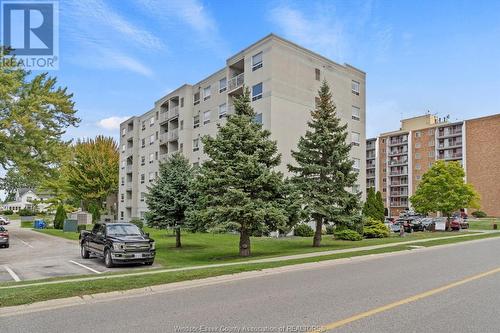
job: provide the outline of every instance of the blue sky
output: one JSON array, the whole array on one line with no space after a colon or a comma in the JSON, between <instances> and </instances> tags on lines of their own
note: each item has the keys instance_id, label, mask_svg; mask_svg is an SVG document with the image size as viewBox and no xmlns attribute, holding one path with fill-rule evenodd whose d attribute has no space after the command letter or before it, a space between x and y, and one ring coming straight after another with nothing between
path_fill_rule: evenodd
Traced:
<instances>
[{"instance_id":1,"label":"blue sky","mask_svg":"<svg viewBox=\"0 0 500 333\"><path fill-rule=\"evenodd\" d=\"M272 1L140 0L74 0L60 1L60 69L53 74L74 93L79 116L82 120L81 127L67 131L70 138L102 134L118 136L117 124L125 117L140 114L152 108L154 101L184 83L193 83L224 66L226 58L271 32L282 36L341 63L348 63L367 72L367 136L398 128L400 118L422 114L428 110L441 116L450 115L452 120L499 113L500 95L500 1Z\"/></svg>"}]
</instances>

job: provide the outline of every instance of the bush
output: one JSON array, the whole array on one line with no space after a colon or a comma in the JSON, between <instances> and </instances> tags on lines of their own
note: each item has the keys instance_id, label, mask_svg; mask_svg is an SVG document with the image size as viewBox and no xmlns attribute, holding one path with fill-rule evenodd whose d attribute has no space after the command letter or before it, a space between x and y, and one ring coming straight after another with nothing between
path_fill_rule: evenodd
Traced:
<instances>
[{"instance_id":1,"label":"bush","mask_svg":"<svg viewBox=\"0 0 500 333\"><path fill-rule=\"evenodd\" d=\"M35 216L36 214L33 210L27 209L21 209L19 212L19 216Z\"/></svg>"},{"instance_id":2,"label":"bush","mask_svg":"<svg viewBox=\"0 0 500 333\"><path fill-rule=\"evenodd\" d=\"M300 224L294 227L294 236L305 237L310 237L314 235L314 231L311 227L306 224Z\"/></svg>"},{"instance_id":3,"label":"bush","mask_svg":"<svg viewBox=\"0 0 500 333\"><path fill-rule=\"evenodd\" d=\"M362 240L362 236L357 232L353 230L347 229L345 229L334 233L334 237L337 239L344 240L353 241L357 241Z\"/></svg>"},{"instance_id":4,"label":"bush","mask_svg":"<svg viewBox=\"0 0 500 333\"><path fill-rule=\"evenodd\" d=\"M1 213L4 215L12 215L15 213L11 210L5 210Z\"/></svg>"},{"instance_id":5,"label":"bush","mask_svg":"<svg viewBox=\"0 0 500 333\"><path fill-rule=\"evenodd\" d=\"M389 236L389 231L388 229L382 221L376 220L372 218L367 218L365 224L363 228L363 233L364 237L369 238L384 238Z\"/></svg>"},{"instance_id":6,"label":"bush","mask_svg":"<svg viewBox=\"0 0 500 333\"><path fill-rule=\"evenodd\" d=\"M55 216L53 221L54 229L63 229L64 223L64 222L67 218L66 212L63 205L59 205L57 208Z\"/></svg>"},{"instance_id":7,"label":"bush","mask_svg":"<svg viewBox=\"0 0 500 333\"><path fill-rule=\"evenodd\" d=\"M141 219L137 218L134 218L129 222L134 224L141 229L143 229L144 225L144 223Z\"/></svg>"},{"instance_id":8,"label":"bush","mask_svg":"<svg viewBox=\"0 0 500 333\"><path fill-rule=\"evenodd\" d=\"M335 231L335 227L331 225L327 225L326 228L326 234L331 235L333 235Z\"/></svg>"},{"instance_id":9,"label":"bush","mask_svg":"<svg viewBox=\"0 0 500 333\"><path fill-rule=\"evenodd\" d=\"M483 211L477 210L479 211L476 211L472 212L472 215L477 218L483 218L487 217L487 214Z\"/></svg>"}]
</instances>

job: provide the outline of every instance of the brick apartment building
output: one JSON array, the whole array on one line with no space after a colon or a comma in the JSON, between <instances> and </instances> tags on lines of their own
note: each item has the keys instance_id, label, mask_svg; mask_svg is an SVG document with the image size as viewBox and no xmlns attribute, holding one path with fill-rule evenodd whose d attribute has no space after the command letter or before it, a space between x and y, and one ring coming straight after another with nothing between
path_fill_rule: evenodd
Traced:
<instances>
[{"instance_id":1,"label":"brick apartment building","mask_svg":"<svg viewBox=\"0 0 500 333\"><path fill-rule=\"evenodd\" d=\"M496 167L500 164L500 114L462 121L453 122L428 114L422 116L401 120L401 130L380 134L378 138L368 139L366 143L366 184L367 188L372 186L381 191L389 216L397 216L402 211L410 208L409 197L414 193L423 175L432 165L436 160L459 161L466 171L466 182L472 184L481 196L481 210L492 216L500 216L500 168Z\"/></svg>"}]
</instances>

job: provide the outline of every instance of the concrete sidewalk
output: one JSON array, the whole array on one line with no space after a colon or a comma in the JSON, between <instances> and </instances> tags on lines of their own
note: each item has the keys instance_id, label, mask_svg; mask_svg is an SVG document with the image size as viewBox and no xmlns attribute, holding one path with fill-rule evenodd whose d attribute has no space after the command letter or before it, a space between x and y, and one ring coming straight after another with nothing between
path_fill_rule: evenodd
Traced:
<instances>
[{"instance_id":1,"label":"concrete sidewalk","mask_svg":"<svg viewBox=\"0 0 500 333\"><path fill-rule=\"evenodd\" d=\"M475 236L480 234L500 232L500 231L477 231L474 233L464 233L456 236L440 237L419 240L405 241L369 246L359 247L344 249L313 252L293 255L265 258L243 261L217 264L193 266L168 269L158 269L149 271L122 273L124 274L114 274L93 276L71 279L66 279L50 281L45 281L5 286L1 286L0 290L32 286L46 285L64 283L98 280L114 278L138 276L148 275L172 272L186 271L230 266L277 262L308 258L327 256L330 255L372 250L392 247L404 245L419 244L438 240L459 238Z\"/></svg>"}]
</instances>

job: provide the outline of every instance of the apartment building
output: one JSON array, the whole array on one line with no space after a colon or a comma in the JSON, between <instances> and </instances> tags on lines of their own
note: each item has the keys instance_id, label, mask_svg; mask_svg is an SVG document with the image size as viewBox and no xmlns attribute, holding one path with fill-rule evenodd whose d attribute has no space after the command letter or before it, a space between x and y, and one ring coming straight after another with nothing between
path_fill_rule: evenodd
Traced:
<instances>
[{"instance_id":1,"label":"apartment building","mask_svg":"<svg viewBox=\"0 0 500 333\"><path fill-rule=\"evenodd\" d=\"M494 216L500 216L500 188L498 181L500 174L500 170L492 166L500 165L500 114L491 116L455 122L451 122L445 118L441 119L433 115L427 114L422 116L401 120L401 130L380 134L379 138L367 140L367 184L381 191L389 216L398 216L401 211L411 208L409 197L414 194L423 175L432 165L436 160L457 161L464 167L466 175L466 181L474 186L481 196L481 209ZM375 164L377 168L374 180L368 167L373 162L373 149L369 149L373 144L375 148Z\"/></svg>"},{"instance_id":2,"label":"apartment building","mask_svg":"<svg viewBox=\"0 0 500 333\"><path fill-rule=\"evenodd\" d=\"M330 84L338 115L348 126L349 138L352 144L351 157L359 173L358 184L351 190L365 192L365 95L365 73L347 64L342 65L275 35L270 34L227 59L225 67L196 83L183 85L154 103L154 107L144 114L130 118L120 125L120 161L119 216L121 220L129 220L134 217L143 217L147 209L145 202L147 189L158 175L159 163L172 154L178 151L183 153L193 165L199 165L207 158L203 152L201 138L206 135L216 135L217 124L224 124L227 116L234 112L233 99L242 93L245 86L251 90L252 105L257 114L255 120L271 131L272 137L277 143L282 162L278 169L288 175L286 164L294 163L290 150L295 149L299 138L306 132L311 110L315 107L317 92L323 79Z\"/></svg>"}]
</instances>

